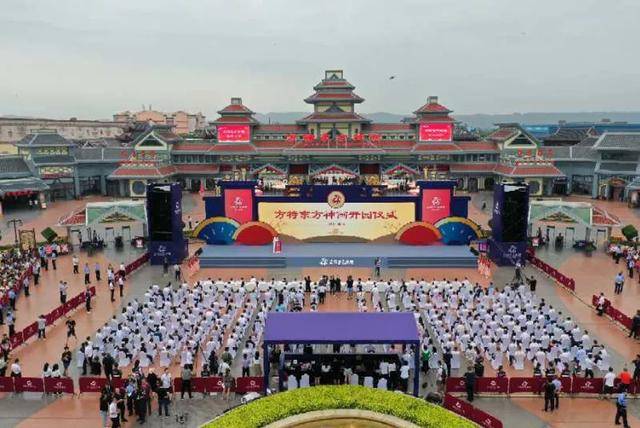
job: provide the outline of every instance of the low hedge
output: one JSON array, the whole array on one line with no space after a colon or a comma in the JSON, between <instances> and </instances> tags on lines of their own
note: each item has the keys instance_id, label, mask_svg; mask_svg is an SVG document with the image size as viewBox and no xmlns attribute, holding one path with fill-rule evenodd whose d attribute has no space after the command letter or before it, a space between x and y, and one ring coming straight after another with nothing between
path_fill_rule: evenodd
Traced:
<instances>
[{"instance_id":1,"label":"low hedge","mask_svg":"<svg viewBox=\"0 0 640 428\"><path fill-rule=\"evenodd\" d=\"M294 415L320 410L339 409L355 409L366 410L391 415L410 422L422 427L435 428L471 428L477 425L438 406L404 394L359 386L317 386L309 388L305 388L274 394L240 406L204 425L207 428L258 428Z\"/></svg>"}]
</instances>

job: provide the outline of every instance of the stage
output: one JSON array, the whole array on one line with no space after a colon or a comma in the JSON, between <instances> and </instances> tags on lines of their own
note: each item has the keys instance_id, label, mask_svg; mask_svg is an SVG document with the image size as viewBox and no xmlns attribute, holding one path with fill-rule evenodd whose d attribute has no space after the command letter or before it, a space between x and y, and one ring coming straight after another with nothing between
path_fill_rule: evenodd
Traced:
<instances>
[{"instance_id":1,"label":"stage","mask_svg":"<svg viewBox=\"0 0 640 428\"><path fill-rule=\"evenodd\" d=\"M418 246L395 244L347 243L310 243L306 244L284 244L282 254L272 254L272 246L220 245L205 245L200 256L200 268L234 268L238 267L269 268L314 267L359 267L374 268L375 258L380 257L383 268L477 268L477 256L472 253L467 246L448 246L444 245Z\"/></svg>"}]
</instances>

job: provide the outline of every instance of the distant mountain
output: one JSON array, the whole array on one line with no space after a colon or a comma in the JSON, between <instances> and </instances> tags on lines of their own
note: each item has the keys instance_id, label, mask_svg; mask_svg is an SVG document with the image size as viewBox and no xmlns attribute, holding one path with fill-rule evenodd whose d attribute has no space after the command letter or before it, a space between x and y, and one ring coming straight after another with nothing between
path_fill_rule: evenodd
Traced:
<instances>
[{"instance_id":1,"label":"distant mountain","mask_svg":"<svg viewBox=\"0 0 640 428\"><path fill-rule=\"evenodd\" d=\"M640 112L555 112L541 112L539 113L484 114L452 114L455 118L473 128L484 129L492 129L496 123L517 123L534 125L539 124L554 124L560 121L573 122L586 122L591 123L606 120L618 122L640 123ZM278 113L255 114L256 119L263 123L293 123L297 120L311 113L309 112L282 112ZM384 112L376 112L374 113L361 113L366 117L377 123L396 123L412 115L408 114L404 115Z\"/></svg>"}]
</instances>

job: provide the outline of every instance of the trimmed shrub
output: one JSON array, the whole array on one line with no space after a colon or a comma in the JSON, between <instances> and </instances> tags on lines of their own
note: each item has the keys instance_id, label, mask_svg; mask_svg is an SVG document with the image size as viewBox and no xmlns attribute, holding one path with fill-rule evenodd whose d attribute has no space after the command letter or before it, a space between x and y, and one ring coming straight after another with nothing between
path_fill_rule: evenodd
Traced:
<instances>
[{"instance_id":1,"label":"trimmed shrub","mask_svg":"<svg viewBox=\"0 0 640 428\"><path fill-rule=\"evenodd\" d=\"M203 426L207 428L259 428L288 417L313 411L335 409L353 409L366 410L394 416L422 427L433 428L473 428L475 424L452 413L438 406L417 398L403 394L359 386L318 386L274 394L238 407Z\"/></svg>"},{"instance_id":2,"label":"trimmed shrub","mask_svg":"<svg viewBox=\"0 0 640 428\"><path fill-rule=\"evenodd\" d=\"M638 238L638 230L632 225L630 224L621 229L621 233L625 236L628 241L633 241L637 236Z\"/></svg>"}]
</instances>

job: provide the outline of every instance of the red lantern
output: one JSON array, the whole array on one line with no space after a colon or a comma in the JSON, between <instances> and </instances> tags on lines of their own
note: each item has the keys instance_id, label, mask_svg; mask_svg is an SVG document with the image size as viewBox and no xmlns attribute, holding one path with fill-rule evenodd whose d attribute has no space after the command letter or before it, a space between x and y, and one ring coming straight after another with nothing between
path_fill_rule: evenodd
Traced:
<instances>
[{"instance_id":1,"label":"red lantern","mask_svg":"<svg viewBox=\"0 0 640 428\"><path fill-rule=\"evenodd\" d=\"M315 138L316 137L312 134L304 134L303 136L303 140L305 143L309 143L314 142Z\"/></svg>"},{"instance_id":2,"label":"red lantern","mask_svg":"<svg viewBox=\"0 0 640 428\"><path fill-rule=\"evenodd\" d=\"M533 150L529 149L526 151L526 155L529 157L531 157L532 153L532 151Z\"/></svg>"},{"instance_id":3,"label":"red lantern","mask_svg":"<svg viewBox=\"0 0 640 428\"><path fill-rule=\"evenodd\" d=\"M339 143L344 144L347 142L347 136L343 134L341 134L336 137L336 141Z\"/></svg>"},{"instance_id":4,"label":"red lantern","mask_svg":"<svg viewBox=\"0 0 640 428\"><path fill-rule=\"evenodd\" d=\"M327 133L325 133L321 135L320 140L322 143L326 143L329 142L330 138L329 134Z\"/></svg>"},{"instance_id":5,"label":"red lantern","mask_svg":"<svg viewBox=\"0 0 640 428\"><path fill-rule=\"evenodd\" d=\"M354 133L353 140L355 142L362 142L364 139L364 135L360 133L356 133L355 135Z\"/></svg>"},{"instance_id":6,"label":"red lantern","mask_svg":"<svg viewBox=\"0 0 640 428\"><path fill-rule=\"evenodd\" d=\"M379 142L381 140L381 136L378 134L369 134L369 140L372 142Z\"/></svg>"},{"instance_id":7,"label":"red lantern","mask_svg":"<svg viewBox=\"0 0 640 428\"><path fill-rule=\"evenodd\" d=\"M520 157L524 156L523 155L523 151L522 149L518 149L517 154Z\"/></svg>"},{"instance_id":8,"label":"red lantern","mask_svg":"<svg viewBox=\"0 0 640 428\"><path fill-rule=\"evenodd\" d=\"M296 139L296 134L288 134L286 138L286 141L289 143L295 143Z\"/></svg>"}]
</instances>

